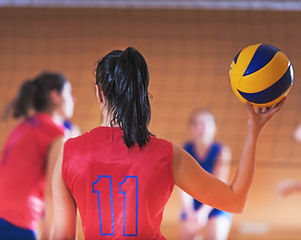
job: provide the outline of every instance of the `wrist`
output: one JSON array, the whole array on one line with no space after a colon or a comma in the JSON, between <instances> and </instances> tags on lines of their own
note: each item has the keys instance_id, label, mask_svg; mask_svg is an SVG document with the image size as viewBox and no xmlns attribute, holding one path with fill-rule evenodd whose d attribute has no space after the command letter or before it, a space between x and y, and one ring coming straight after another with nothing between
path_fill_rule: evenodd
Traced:
<instances>
[{"instance_id":1,"label":"wrist","mask_svg":"<svg viewBox=\"0 0 301 240\"><path fill-rule=\"evenodd\" d=\"M257 139L261 131L261 129L254 127L256 126L249 125L248 128L247 132L249 136L250 136Z\"/></svg>"}]
</instances>

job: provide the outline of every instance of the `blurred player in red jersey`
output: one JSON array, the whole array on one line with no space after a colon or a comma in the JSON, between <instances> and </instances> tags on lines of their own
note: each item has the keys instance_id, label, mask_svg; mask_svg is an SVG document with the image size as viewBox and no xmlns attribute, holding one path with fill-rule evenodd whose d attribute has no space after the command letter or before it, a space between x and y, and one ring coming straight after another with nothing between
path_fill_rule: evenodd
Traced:
<instances>
[{"instance_id":1,"label":"blurred player in red jersey","mask_svg":"<svg viewBox=\"0 0 301 240\"><path fill-rule=\"evenodd\" d=\"M153 136L148 129L150 118L150 109L148 89L149 77L146 63L142 55L136 50L128 47L125 51L116 50L111 52L99 61L96 71L96 92L104 119L102 125L79 137L67 140L56 166L53 179L54 219L53 239L74 239L76 230L76 215L78 207L82 221L85 239L165 239L160 232L160 227L163 211L175 184L199 201L212 207L231 212L241 212L244 208L254 173L256 144L259 133L268 120L278 111L283 103L272 109L260 114L256 113L251 105L247 105L249 116L247 136L236 176L232 183L228 185L203 169L187 152L167 141Z\"/></svg>"},{"instance_id":2,"label":"blurred player in red jersey","mask_svg":"<svg viewBox=\"0 0 301 240\"><path fill-rule=\"evenodd\" d=\"M231 152L229 148L225 145L215 141L216 127L215 119L213 115L209 110L201 109L196 109L191 115L189 121L189 128L192 139L184 144L183 148L208 172L216 176L223 181L227 182L230 168ZM197 239L201 229L204 239L213 240L227 240L230 229L232 220L232 214L203 204L192 197L183 191L180 191L182 199L181 224L181 240L188 240Z\"/></svg>"},{"instance_id":3,"label":"blurred player in red jersey","mask_svg":"<svg viewBox=\"0 0 301 240\"><path fill-rule=\"evenodd\" d=\"M24 118L11 132L8 137L0 159L0 239L36 239L35 231L43 214L44 214L42 229L43 227L42 239L48 239L52 220L52 201L51 182L54 165L58 157L58 147L64 137L65 128L63 124L64 120L72 117L73 113L74 103L71 91L71 85L64 76L56 73L44 72L32 80L27 80L21 87L17 96L10 106L8 114L12 113L14 118Z\"/></svg>"}]
</instances>

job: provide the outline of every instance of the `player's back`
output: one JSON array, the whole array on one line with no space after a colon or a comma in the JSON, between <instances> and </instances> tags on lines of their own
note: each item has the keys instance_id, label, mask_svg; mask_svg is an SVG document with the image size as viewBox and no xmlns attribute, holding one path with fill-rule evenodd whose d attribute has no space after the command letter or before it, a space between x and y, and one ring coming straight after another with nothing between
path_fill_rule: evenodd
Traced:
<instances>
[{"instance_id":1,"label":"player's back","mask_svg":"<svg viewBox=\"0 0 301 240\"><path fill-rule=\"evenodd\" d=\"M46 158L49 145L57 138L64 135L63 129L55 124L50 116L46 114L36 114L36 115L23 121L12 130L7 140L1 156L0 165L0 217L20 227L31 229L37 227L38 221L42 213L44 205L43 201L45 180Z\"/></svg>"},{"instance_id":2,"label":"player's back","mask_svg":"<svg viewBox=\"0 0 301 240\"><path fill-rule=\"evenodd\" d=\"M165 204L170 196L174 185L172 173L172 143L152 137L150 141L141 149L136 145L128 149L123 140L123 133L120 128L106 127L99 127L81 136L67 141L64 148L64 158L62 168L62 174L65 182L74 198L79 209L83 225L84 234L86 239L133 239L164 239L160 232L160 225Z\"/></svg>"}]
</instances>

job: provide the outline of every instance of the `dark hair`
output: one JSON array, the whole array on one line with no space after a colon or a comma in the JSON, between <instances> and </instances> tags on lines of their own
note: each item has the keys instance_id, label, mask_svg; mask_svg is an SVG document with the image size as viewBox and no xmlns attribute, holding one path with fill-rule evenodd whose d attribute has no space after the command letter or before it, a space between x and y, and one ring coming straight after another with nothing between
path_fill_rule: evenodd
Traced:
<instances>
[{"instance_id":1,"label":"dark hair","mask_svg":"<svg viewBox=\"0 0 301 240\"><path fill-rule=\"evenodd\" d=\"M149 75L147 65L144 57L135 49L130 47L123 51L117 50L112 51L100 60L96 69L96 84L101 88L106 100L107 107L113 117L110 124L118 124L123 131L123 139L125 144L130 147L137 143L140 148L149 142L151 133L147 130L151 115L148 91L149 79Z\"/></svg>"},{"instance_id":2,"label":"dark hair","mask_svg":"<svg viewBox=\"0 0 301 240\"><path fill-rule=\"evenodd\" d=\"M65 83L66 83L66 79L63 75L55 73L47 72L43 72L32 80L28 80L23 83L19 90L18 94L5 111L4 116L8 117L11 113L14 118L27 117L31 108L37 112L42 112L48 109L51 105L49 95L50 91L55 90L61 92Z\"/></svg>"}]
</instances>

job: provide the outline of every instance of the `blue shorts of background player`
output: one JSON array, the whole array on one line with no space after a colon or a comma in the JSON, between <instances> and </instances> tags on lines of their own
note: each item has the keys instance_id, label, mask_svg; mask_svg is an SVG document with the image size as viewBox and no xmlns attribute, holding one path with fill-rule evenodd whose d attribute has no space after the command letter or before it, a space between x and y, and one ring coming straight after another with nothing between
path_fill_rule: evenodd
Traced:
<instances>
[{"instance_id":1,"label":"blue shorts of background player","mask_svg":"<svg viewBox=\"0 0 301 240\"><path fill-rule=\"evenodd\" d=\"M217 209L213 208L210 212L208 216L208 220L209 219L213 217L226 217L230 219L232 219L232 215L233 216L231 213L227 212ZM198 201L194 199L193 200L193 208L196 212L197 211L200 209L203 204ZM182 221L185 221L187 218L187 214L183 209L181 212L181 216L180 216Z\"/></svg>"},{"instance_id":2,"label":"blue shorts of background player","mask_svg":"<svg viewBox=\"0 0 301 240\"><path fill-rule=\"evenodd\" d=\"M14 225L4 219L0 218L0 230L1 234L0 236L0 240L35 240L37 239L34 231L29 229L25 229Z\"/></svg>"}]
</instances>

